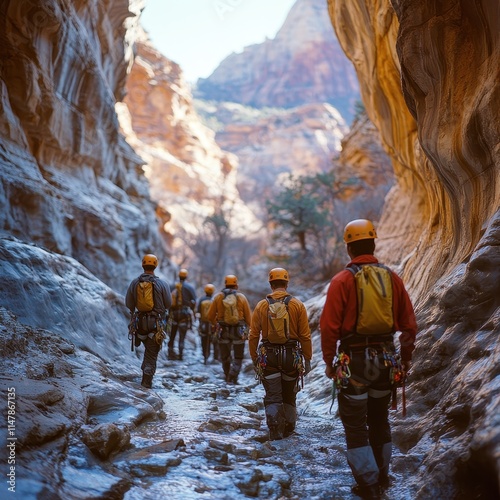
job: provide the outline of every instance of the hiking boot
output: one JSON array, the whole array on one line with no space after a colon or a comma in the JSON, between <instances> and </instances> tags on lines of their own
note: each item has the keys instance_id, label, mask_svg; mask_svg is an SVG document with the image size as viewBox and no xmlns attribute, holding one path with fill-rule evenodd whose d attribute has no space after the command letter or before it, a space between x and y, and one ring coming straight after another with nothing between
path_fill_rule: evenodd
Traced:
<instances>
[{"instance_id":1,"label":"hiking boot","mask_svg":"<svg viewBox=\"0 0 500 500\"><path fill-rule=\"evenodd\" d=\"M153 376L151 375L143 374L141 385L142 386L149 389L152 388L152 382Z\"/></svg>"},{"instance_id":2,"label":"hiking boot","mask_svg":"<svg viewBox=\"0 0 500 500\"><path fill-rule=\"evenodd\" d=\"M279 426L273 426L269 427L269 439L270 441L279 440L283 439L283 434Z\"/></svg>"},{"instance_id":3,"label":"hiking boot","mask_svg":"<svg viewBox=\"0 0 500 500\"><path fill-rule=\"evenodd\" d=\"M387 474L379 474L379 481L378 483L381 489L382 488L384 490L390 487L392 482L392 477Z\"/></svg>"},{"instance_id":4,"label":"hiking boot","mask_svg":"<svg viewBox=\"0 0 500 500\"><path fill-rule=\"evenodd\" d=\"M295 430L295 425L291 423L286 423L285 426L284 430L283 435L284 438L288 437L293 434L294 434Z\"/></svg>"},{"instance_id":5,"label":"hiking boot","mask_svg":"<svg viewBox=\"0 0 500 500\"><path fill-rule=\"evenodd\" d=\"M168 360L176 360L178 359L177 355L173 351L169 351L168 356Z\"/></svg>"},{"instance_id":6,"label":"hiking boot","mask_svg":"<svg viewBox=\"0 0 500 500\"><path fill-rule=\"evenodd\" d=\"M352 493L356 495L365 500L378 500L382 499L380 489L378 484L364 486L356 484L351 489Z\"/></svg>"}]
</instances>

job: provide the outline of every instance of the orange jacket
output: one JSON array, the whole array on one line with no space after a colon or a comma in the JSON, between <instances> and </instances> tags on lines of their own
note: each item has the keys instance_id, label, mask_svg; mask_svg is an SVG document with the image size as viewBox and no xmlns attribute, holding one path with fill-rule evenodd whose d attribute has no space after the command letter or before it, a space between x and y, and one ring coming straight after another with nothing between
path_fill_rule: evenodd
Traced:
<instances>
[{"instance_id":1,"label":"orange jacket","mask_svg":"<svg viewBox=\"0 0 500 500\"><path fill-rule=\"evenodd\" d=\"M325 304L320 319L321 343L324 360L327 366L331 366L337 350L337 340L355 332L357 313L357 294L354 276L350 271L345 269L336 274L332 279L328 290ZM415 314L410 299L402 281L397 274L391 271L393 287L393 304L394 332L401 331L400 341L401 345L401 356L403 361L411 360L417 329ZM350 262L354 265L379 263L373 255L363 255L355 258Z\"/></svg>"},{"instance_id":2,"label":"orange jacket","mask_svg":"<svg viewBox=\"0 0 500 500\"><path fill-rule=\"evenodd\" d=\"M288 302L288 311L290 319L290 338L295 339L299 341L305 358L309 360L312 358L312 351L311 334L309 326L307 314L304 304L298 299L294 297ZM249 338L249 350L253 361L257 360L257 350L260 338L266 339L268 334L268 303L265 298L258 303L253 312ZM282 298L290 294L282 290L277 290L267 296L277 300Z\"/></svg>"},{"instance_id":3,"label":"orange jacket","mask_svg":"<svg viewBox=\"0 0 500 500\"><path fill-rule=\"evenodd\" d=\"M215 326L216 323L223 321L224 315L224 307L223 300L225 296L223 292L219 292L214 298L207 314L207 320ZM242 293L238 292L236 293L237 301L238 314L240 321L244 321L249 327L251 322L251 310L247 298Z\"/></svg>"}]
</instances>

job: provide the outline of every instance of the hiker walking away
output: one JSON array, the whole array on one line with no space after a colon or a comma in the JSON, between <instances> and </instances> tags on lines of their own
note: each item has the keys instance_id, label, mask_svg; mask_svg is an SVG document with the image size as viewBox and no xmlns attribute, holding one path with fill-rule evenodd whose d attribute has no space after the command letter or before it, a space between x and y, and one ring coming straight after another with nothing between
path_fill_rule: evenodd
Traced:
<instances>
[{"instance_id":1,"label":"hiker walking away","mask_svg":"<svg viewBox=\"0 0 500 500\"><path fill-rule=\"evenodd\" d=\"M185 339L188 330L192 325L192 314L194 314L196 303L196 292L192 285L186 282L189 272L185 269L180 269L178 274L179 280L175 285L172 291L172 305L171 309L172 315L172 326L168 346L168 360L183 360L183 355ZM179 333L178 348L178 354L175 353L174 346L177 332Z\"/></svg>"},{"instance_id":2,"label":"hiker walking away","mask_svg":"<svg viewBox=\"0 0 500 500\"><path fill-rule=\"evenodd\" d=\"M236 384L238 383L238 377L241 370L244 353L245 341L248 337L248 332L251 320L251 313L248 301L244 294L238 291L238 278L234 275L227 275L225 278L225 288L215 296L208 312L208 319L218 331L219 347L220 356L226 382Z\"/></svg>"},{"instance_id":3,"label":"hiker walking away","mask_svg":"<svg viewBox=\"0 0 500 500\"><path fill-rule=\"evenodd\" d=\"M156 370L158 353L161 349L168 312L171 305L171 297L170 288L167 283L156 276L154 272L158 265L158 258L152 254L146 254L142 260L143 273L131 282L126 293L125 303L131 314L131 322L134 326L135 340L135 346L139 347L140 343L144 344L145 350L141 369L143 373L141 385L146 388L152 388L152 382Z\"/></svg>"},{"instance_id":4,"label":"hiker walking away","mask_svg":"<svg viewBox=\"0 0 500 500\"><path fill-rule=\"evenodd\" d=\"M201 340L201 346L204 359L204 364L207 364L211 351L211 346L213 345L213 360L219 360L219 348L217 338L215 334L216 329L212 328L212 324L208 320L208 312L213 299L213 294L215 290L215 286L212 284L206 284L204 290L206 295L200 299L198 303L196 316L198 317L199 321L199 327L198 327Z\"/></svg>"},{"instance_id":5,"label":"hiker walking away","mask_svg":"<svg viewBox=\"0 0 500 500\"><path fill-rule=\"evenodd\" d=\"M289 275L284 268L274 268L269 273L268 279L272 293L258 303L253 313L249 337L249 350L258 376L262 382L265 390L264 405L270 440L279 440L294 433L297 418L296 405L296 395L299 389L299 377L311 371L312 346L307 314L304 304L297 298L288 293Z\"/></svg>"},{"instance_id":6,"label":"hiker walking away","mask_svg":"<svg viewBox=\"0 0 500 500\"><path fill-rule=\"evenodd\" d=\"M331 279L320 321L322 355L326 365L325 376L333 379L339 389L338 398L339 413L344 427L347 446L347 459L356 482L352 489L355 494L364 498L380 498L381 490L389 486L389 467L392 451L391 434L388 413L393 384L404 378L409 369L417 330L415 314L407 292L401 279L374 257L376 232L371 220L360 219L349 222L345 228L344 239L351 262ZM394 332L400 332L401 358L396 354L393 340ZM337 351L337 343L340 339L340 345Z\"/></svg>"}]
</instances>

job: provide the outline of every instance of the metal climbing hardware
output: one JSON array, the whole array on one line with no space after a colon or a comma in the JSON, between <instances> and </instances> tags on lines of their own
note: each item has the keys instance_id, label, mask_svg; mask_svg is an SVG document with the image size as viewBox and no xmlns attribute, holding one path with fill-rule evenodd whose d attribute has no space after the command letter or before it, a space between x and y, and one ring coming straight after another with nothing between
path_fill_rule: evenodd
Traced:
<instances>
[{"instance_id":1,"label":"metal climbing hardware","mask_svg":"<svg viewBox=\"0 0 500 500\"><path fill-rule=\"evenodd\" d=\"M303 354L300 346L298 343L292 348L293 364L294 368L298 371L299 376L297 380L297 391L304 387L304 383L305 367Z\"/></svg>"},{"instance_id":2,"label":"metal climbing hardware","mask_svg":"<svg viewBox=\"0 0 500 500\"><path fill-rule=\"evenodd\" d=\"M333 365L335 371L333 379L337 388L339 389L347 387L351 376L350 368L349 367L350 359L348 355L343 352L341 352L336 355Z\"/></svg>"},{"instance_id":3,"label":"metal climbing hardware","mask_svg":"<svg viewBox=\"0 0 500 500\"><path fill-rule=\"evenodd\" d=\"M367 361L369 360L373 361L376 357L377 359L378 354L377 350L374 348L369 347L365 349L365 358Z\"/></svg>"},{"instance_id":4,"label":"metal climbing hardware","mask_svg":"<svg viewBox=\"0 0 500 500\"><path fill-rule=\"evenodd\" d=\"M398 387L402 387L402 416L406 417L406 401L405 390L406 374L403 368L400 355L397 353L388 352L384 347L383 352L384 366L390 369L390 378L392 385L392 393L391 410L397 410L397 391Z\"/></svg>"},{"instance_id":5,"label":"metal climbing hardware","mask_svg":"<svg viewBox=\"0 0 500 500\"><path fill-rule=\"evenodd\" d=\"M267 365L267 349L263 344L259 344L257 351L257 358L255 364L254 363L255 369L255 379L260 381L261 383L264 376L264 371Z\"/></svg>"},{"instance_id":6,"label":"metal climbing hardware","mask_svg":"<svg viewBox=\"0 0 500 500\"><path fill-rule=\"evenodd\" d=\"M154 337L155 341L161 346L163 341L169 336L171 328L171 321L170 317L163 319L157 316L156 325L156 329Z\"/></svg>"},{"instance_id":7,"label":"metal climbing hardware","mask_svg":"<svg viewBox=\"0 0 500 500\"><path fill-rule=\"evenodd\" d=\"M131 314L131 316L130 321L128 327L129 332L128 334L128 338L131 342L131 349L132 353L134 350L134 346L136 346L140 345L140 340L139 343L136 342L137 338L136 336L138 331L138 314L135 312Z\"/></svg>"},{"instance_id":8,"label":"metal climbing hardware","mask_svg":"<svg viewBox=\"0 0 500 500\"><path fill-rule=\"evenodd\" d=\"M390 377L391 383L397 386L401 385L405 376L400 357L398 354L389 352L384 347L382 351L384 362L384 366L390 369Z\"/></svg>"},{"instance_id":9,"label":"metal climbing hardware","mask_svg":"<svg viewBox=\"0 0 500 500\"><path fill-rule=\"evenodd\" d=\"M329 411L330 414L336 397L336 391L347 387L349 383L349 379L351 376L350 368L349 367L350 359L348 355L341 351L335 357L332 365L334 369L334 374L332 382L332 402Z\"/></svg>"}]
</instances>

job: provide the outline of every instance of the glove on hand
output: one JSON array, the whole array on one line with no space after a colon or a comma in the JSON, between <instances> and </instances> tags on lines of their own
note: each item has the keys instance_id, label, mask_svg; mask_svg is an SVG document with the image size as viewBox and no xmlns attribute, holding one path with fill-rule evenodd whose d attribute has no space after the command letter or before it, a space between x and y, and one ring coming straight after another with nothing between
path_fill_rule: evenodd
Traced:
<instances>
[{"instance_id":1,"label":"glove on hand","mask_svg":"<svg viewBox=\"0 0 500 500\"><path fill-rule=\"evenodd\" d=\"M305 375L307 375L311 370L311 361L307 359L305 361Z\"/></svg>"}]
</instances>

